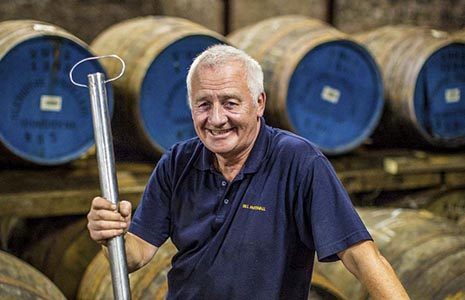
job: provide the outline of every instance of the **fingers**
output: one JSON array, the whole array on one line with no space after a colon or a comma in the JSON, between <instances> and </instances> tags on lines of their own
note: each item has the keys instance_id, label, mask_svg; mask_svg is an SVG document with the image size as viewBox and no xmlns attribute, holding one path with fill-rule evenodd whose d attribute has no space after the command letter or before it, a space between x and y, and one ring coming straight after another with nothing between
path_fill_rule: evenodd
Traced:
<instances>
[{"instance_id":1,"label":"fingers","mask_svg":"<svg viewBox=\"0 0 465 300\"><path fill-rule=\"evenodd\" d=\"M98 210L102 209L111 210L116 210L116 205L112 203L108 200L102 197L95 197L92 201L91 208L94 209Z\"/></svg>"},{"instance_id":2,"label":"fingers","mask_svg":"<svg viewBox=\"0 0 465 300\"><path fill-rule=\"evenodd\" d=\"M87 226L92 239L101 244L105 244L106 240L122 234L126 232L130 224L131 204L127 201L122 201L120 207L122 214L116 210L116 205L101 197L95 197L92 202L91 208L87 216L88 222Z\"/></svg>"},{"instance_id":3,"label":"fingers","mask_svg":"<svg viewBox=\"0 0 465 300\"><path fill-rule=\"evenodd\" d=\"M128 225L125 221L120 221L96 220L89 217L87 226L90 236L96 242L105 244L107 240L116 236L121 235L128 229Z\"/></svg>"}]
</instances>

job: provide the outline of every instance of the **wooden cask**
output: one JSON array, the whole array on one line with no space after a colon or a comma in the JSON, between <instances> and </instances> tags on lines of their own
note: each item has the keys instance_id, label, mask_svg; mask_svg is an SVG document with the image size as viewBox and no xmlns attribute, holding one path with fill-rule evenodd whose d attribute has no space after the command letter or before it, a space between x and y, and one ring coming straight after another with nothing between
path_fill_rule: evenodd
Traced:
<instances>
[{"instance_id":1,"label":"wooden cask","mask_svg":"<svg viewBox=\"0 0 465 300\"><path fill-rule=\"evenodd\" d=\"M451 39L447 33L422 27L399 25L383 27L355 35L356 39L365 45L373 54L382 70L385 87L386 108L379 127L373 136L375 143L399 146L434 146L446 148L452 148L465 145L465 43L457 39Z\"/></svg>"},{"instance_id":2,"label":"wooden cask","mask_svg":"<svg viewBox=\"0 0 465 300\"><path fill-rule=\"evenodd\" d=\"M76 62L93 55L86 44L65 30L51 24L32 20L0 21L0 88L2 92L2 109L0 113L0 152L12 160L27 162L40 165L57 165L67 163L86 154L94 144L90 101L88 90L72 85L68 73ZM86 84L88 73L105 72L97 60L78 67L74 73L75 80ZM112 90L109 85L108 92L110 107L112 107Z\"/></svg>"},{"instance_id":3,"label":"wooden cask","mask_svg":"<svg viewBox=\"0 0 465 300\"><path fill-rule=\"evenodd\" d=\"M445 299L465 292L465 287L463 283L465 279L465 235L455 224L443 218L438 217L425 210L393 209L383 209L379 208L367 209L358 208L361 217L382 253L391 264L400 280L406 289L411 299ZM332 264L318 263L315 269L330 279L348 299L368 299L368 293L361 285L344 267L341 262Z\"/></svg>"},{"instance_id":4,"label":"wooden cask","mask_svg":"<svg viewBox=\"0 0 465 300\"><path fill-rule=\"evenodd\" d=\"M70 222L61 228L49 228L48 232L42 234L42 236L36 237L38 242L30 243L21 256L26 261L46 275L63 293L67 299L75 299L81 279L87 267L100 250L101 246L91 239L87 227L87 219L83 218L79 220Z\"/></svg>"},{"instance_id":5,"label":"wooden cask","mask_svg":"<svg viewBox=\"0 0 465 300\"><path fill-rule=\"evenodd\" d=\"M57 287L44 275L25 262L6 252L0 250L0 295L2 299L15 299L34 300L39 299L60 300L64 300L66 299Z\"/></svg>"},{"instance_id":6,"label":"wooden cask","mask_svg":"<svg viewBox=\"0 0 465 300\"><path fill-rule=\"evenodd\" d=\"M265 114L268 122L277 127L292 131L308 139L315 144L326 154L340 154L348 152L356 148L368 138L377 125L383 108L383 90L380 72L372 56L365 48L348 36L321 21L300 16L291 15L272 18L257 23L232 33L228 37L232 44L242 49L256 59L262 66L265 78L265 88L268 98Z\"/></svg>"},{"instance_id":7,"label":"wooden cask","mask_svg":"<svg viewBox=\"0 0 465 300\"><path fill-rule=\"evenodd\" d=\"M195 136L189 108L187 104L187 90L185 81L189 67L195 57L211 45L225 43L224 39L221 35L193 22L180 18L157 16L148 16L128 20L110 27L99 35L91 44L92 49L99 54L118 54L127 64L125 75L114 83L116 98L115 112L113 120L114 130L115 151L122 149L126 152L143 154L148 157L158 157L174 143ZM117 60L103 60L102 63L111 76L118 74L121 68Z\"/></svg>"},{"instance_id":8,"label":"wooden cask","mask_svg":"<svg viewBox=\"0 0 465 300\"><path fill-rule=\"evenodd\" d=\"M131 294L133 299L161 300L165 299L168 290L167 279L167 274L171 267L171 260L177 251L174 245L169 241L159 248L156 255L150 263L134 273L130 274L130 278ZM112 292L111 279L108 260L104 256L101 251L89 265L81 282L77 298L78 300L97 299L112 299ZM327 279L324 275L315 273L312 280L312 288L309 294L309 299L314 300L334 299L337 300L346 300L335 284Z\"/></svg>"}]
</instances>

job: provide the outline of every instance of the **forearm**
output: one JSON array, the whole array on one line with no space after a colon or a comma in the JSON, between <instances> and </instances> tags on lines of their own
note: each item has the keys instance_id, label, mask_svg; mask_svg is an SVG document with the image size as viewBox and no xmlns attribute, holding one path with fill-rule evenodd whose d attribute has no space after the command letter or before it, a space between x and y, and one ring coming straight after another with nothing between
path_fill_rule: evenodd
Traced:
<instances>
[{"instance_id":1,"label":"forearm","mask_svg":"<svg viewBox=\"0 0 465 300\"><path fill-rule=\"evenodd\" d=\"M380 254L377 260L372 262L365 262L373 264L369 267L365 266L358 266L359 270L354 272L354 274L366 288L372 299L409 299L408 295L388 261ZM363 261L361 264L366 264Z\"/></svg>"},{"instance_id":2,"label":"forearm","mask_svg":"<svg viewBox=\"0 0 465 300\"><path fill-rule=\"evenodd\" d=\"M408 295L388 261L381 255L375 245L370 241L366 241L358 245L349 249L340 256L347 269L362 283L369 293L372 299L409 299Z\"/></svg>"}]
</instances>

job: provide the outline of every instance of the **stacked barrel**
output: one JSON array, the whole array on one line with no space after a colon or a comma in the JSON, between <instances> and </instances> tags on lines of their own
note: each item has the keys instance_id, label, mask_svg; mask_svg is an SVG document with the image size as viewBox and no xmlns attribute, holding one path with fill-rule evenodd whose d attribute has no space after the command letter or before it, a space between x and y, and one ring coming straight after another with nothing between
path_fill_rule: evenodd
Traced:
<instances>
[{"instance_id":1,"label":"stacked barrel","mask_svg":"<svg viewBox=\"0 0 465 300\"><path fill-rule=\"evenodd\" d=\"M67 299L75 299L81 279L88 265L97 254L101 248L98 244L91 240L87 228L87 219L83 218L77 220L65 221L63 225L58 228L52 223L48 223L45 229L39 235L37 241L29 243L21 253L21 258L42 272L53 281L56 286L60 289ZM37 232L34 228L30 228L30 233Z\"/></svg>"},{"instance_id":2,"label":"stacked barrel","mask_svg":"<svg viewBox=\"0 0 465 300\"><path fill-rule=\"evenodd\" d=\"M50 279L28 264L20 260L14 256L3 251L0 251L0 294L3 299L39 299L62 300L66 299L61 292Z\"/></svg>"},{"instance_id":3,"label":"stacked barrel","mask_svg":"<svg viewBox=\"0 0 465 300\"><path fill-rule=\"evenodd\" d=\"M375 136L379 142L386 144L395 141L401 144L415 146L422 144L447 148L451 148L465 145L465 102L463 98L465 91L465 42L457 38L451 38L447 33L427 28L408 26L388 26L356 35L356 39L365 45L374 55L382 70L386 91L386 108L381 125Z\"/></svg>"},{"instance_id":4,"label":"stacked barrel","mask_svg":"<svg viewBox=\"0 0 465 300\"><path fill-rule=\"evenodd\" d=\"M71 67L79 60L95 55L117 54L126 62L127 68L123 77L114 83L116 101L112 123L117 153L138 154L156 159L174 143L195 136L189 109L186 103L185 78L192 59L213 44L229 43L244 50L261 63L265 74L265 86L268 97L266 120L272 125L292 131L310 140L326 154L345 154L372 140L377 144L395 146L456 148L465 145L465 67L465 40L460 32L452 35L432 29L409 26L389 26L350 36L319 20L293 15L271 18L235 31L226 37L182 18L155 16L135 18L114 25L101 33L89 46L62 29L50 24L29 20L0 22L0 71L6 108L0 121L0 150L13 160L21 160L43 165L54 165L66 163L85 155L93 144L92 124L87 90L73 86L68 77ZM76 81L86 84L88 73L107 72L107 77L115 77L122 68L116 59L85 62L75 72ZM108 85L111 108L114 102L112 86Z\"/></svg>"},{"instance_id":5,"label":"stacked barrel","mask_svg":"<svg viewBox=\"0 0 465 300\"><path fill-rule=\"evenodd\" d=\"M357 208L358 212L384 256L389 260L412 299L444 299L465 293L463 283L465 271L465 237L462 229L457 227L454 223L424 210L389 208ZM56 230L52 230L37 242L26 249L21 257L46 275L37 275L37 283L27 283L33 287L17 283L14 288L26 289L22 293L31 292L35 284L45 285L48 280L45 276L53 280L53 288L58 287L68 299L106 299L112 297L111 279L108 261L87 233L84 219L72 222ZM312 291L308 299L368 299L367 293L356 279L345 268L340 261L336 263L317 263L312 280ZM167 292L167 274L171 266L171 260L176 252L175 246L169 240L159 250L150 264L130 276L131 291L134 299L164 299ZM33 272L31 267L8 266L14 261L9 262L3 267L9 271L2 270L2 276L13 276L11 272ZM14 281L9 279L8 290Z\"/></svg>"},{"instance_id":6,"label":"stacked barrel","mask_svg":"<svg viewBox=\"0 0 465 300\"><path fill-rule=\"evenodd\" d=\"M171 260L176 252L175 246L168 240L163 246L159 248L155 257L148 265L130 275L131 294L133 299L150 299L161 300L166 298L168 288L167 281L167 274L171 266ZM92 261L89 265L82 279L77 296L77 300L94 299L108 299L112 297L112 290L109 264L103 253L99 253ZM310 294L309 299L315 300L332 299L344 299L342 295L334 284L323 275L316 273L314 277Z\"/></svg>"},{"instance_id":7,"label":"stacked barrel","mask_svg":"<svg viewBox=\"0 0 465 300\"><path fill-rule=\"evenodd\" d=\"M374 60L366 49L350 37L321 21L300 16L283 16L265 20L232 33L228 37L233 44L247 52L262 65L265 75L265 86L268 96L266 116L268 121L275 126L290 130L310 140L327 154L339 154L348 152L359 146L364 140L368 138L377 125L383 108L383 92L381 76Z\"/></svg>"},{"instance_id":8,"label":"stacked barrel","mask_svg":"<svg viewBox=\"0 0 465 300\"><path fill-rule=\"evenodd\" d=\"M129 20L115 25L102 32L94 41L91 46L96 53L101 54L111 53L119 55L127 64L126 73L122 79L114 82L117 95L115 115L113 119L115 142L124 153L130 153L139 152L150 157L158 157L174 143L195 136L187 100L187 90L185 84L185 80L190 65L196 56L211 45L225 43L224 37L199 25L184 19L171 17L157 17L149 16ZM119 65L110 61L103 61L104 65L111 76L117 74L119 70Z\"/></svg>"},{"instance_id":9,"label":"stacked barrel","mask_svg":"<svg viewBox=\"0 0 465 300\"><path fill-rule=\"evenodd\" d=\"M455 148L465 145L465 34L461 32L451 34L427 28L410 26L389 26L354 35L348 35L321 21L301 16L291 15L271 18L235 31L226 37L185 19L160 16L139 17L116 24L103 31L89 46L65 30L51 24L30 20L0 22L0 82L4 104L0 121L0 153L10 161L19 161L44 166L66 164L87 155L94 144L88 89L72 86L68 76L73 65L83 59L97 55L117 54L125 61L127 68L122 78L107 85L115 145L120 157L136 155L156 159L175 143L195 136L187 100L186 77L190 64L199 53L214 44L230 44L242 49L256 59L264 69L267 98L266 123L294 132L308 139L329 156L347 154L368 142L388 146ZM463 230L426 212L402 209L360 209L360 214L381 250L391 263L413 299L454 299L464 294L465 268L465 242ZM109 266L98 245L89 239L85 218L67 222L65 226L51 226L41 237L21 251L19 256L34 267L0 252L0 295L19 295L23 298L72 299L106 299L112 297ZM367 299L367 293L341 264L316 264L310 299ZM176 248L168 241L149 265L130 276L133 299L164 299L167 292L166 275ZM93 60L80 65L74 72L74 80L86 85L88 74L100 72L112 79L122 68L116 60ZM444 205L460 205L462 198L435 201L430 210L444 212L465 224L463 213Z\"/></svg>"},{"instance_id":10,"label":"stacked barrel","mask_svg":"<svg viewBox=\"0 0 465 300\"><path fill-rule=\"evenodd\" d=\"M189 67L195 56L213 44L225 43L224 37L199 25L184 19L160 16L135 18L115 25L102 32L91 45L92 50L76 37L56 26L36 21L9 21L0 23L0 70L5 109L0 122L0 149L11 158L41 165L56 165L66 163L85 155L94 143L88 90L74 86L68 78L72 66L82 59L97 55L117 54L126 62L127 68L123 78L115 82L116 104L113 120L116 150L128 153L141 153L149 157L158 157L175 142L195 136L188 106L185 79ZM74 81L86 85L88 73L104 72L101 62L108 73L107 77L114 77L122 70L118 60L94 60L79 65L73 73ZM113 109L113 94L111 85L107 85L109 102Z\"/></svg>"},{"instance_id":11,"label":"stacked barrel","mask_svg":"<svg viewBox=\"0 0 465 300\"><path fill-rule=\"evenodd\" d=\"M75 62L93 55L86 44L68 32L56 26L47 23L30 20L0 21L0 88L2 92L2 107L0 121L0 152L10 160L26 162L42 165L56 165L66 163L83 156L93 145L93 132L89 98L87 89L77 89L68 78L68 74ZM105 71L97 61L84 65L75 72L76 81L87 83L86 74ZM109 87L110 100L112 93Z\"/></svg>"},{"instance_id":12,"label":"stacked barrel","mask_svg":"<svg viewBox=\"0 0 465 300\"><path fill-rule=\"evenodd\" d=\"M412 299L461 299L465 293L465 266L463 262L465 258L465 237L463 229L457 228L455 224L440 217L435 216L430 212L423 210L375 208L377 209L357 209L360 215L380 250L391 264ZM331 264L317 263L316 270L335 281L342 294L348 299L368 299L368 294L354 276L347 271L341 262Z\"/></svg>"}]
</instances>

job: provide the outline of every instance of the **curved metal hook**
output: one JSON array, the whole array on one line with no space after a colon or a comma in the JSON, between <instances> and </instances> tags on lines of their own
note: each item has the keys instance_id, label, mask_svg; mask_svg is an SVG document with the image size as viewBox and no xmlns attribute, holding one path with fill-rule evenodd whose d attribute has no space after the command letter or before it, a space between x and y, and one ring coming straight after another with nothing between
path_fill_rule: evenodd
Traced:
<instances>
[{"instance_id":1,"label":"curved metal hook","mask_svg":"<svg viewBox=\"0 0 465 300\"><path fill-rule=\"evenodd\" d=\"M122 69L119 75L111 79L104 81L104 83L110 82L118 79L124 74L125 68L125 62L118 56L114 54L110 54L112 55L107 55L92 57L86 58L81 60L74 65L71 69L69 73L69 77L71 81L74 85L87 88L87 85L82 84L75 82L72 75L75 68L82 63L86 61L95 60L106 58L110 58L109 57L118 59L120 61L122 65Z\"/></svg>"}]
</instances>

